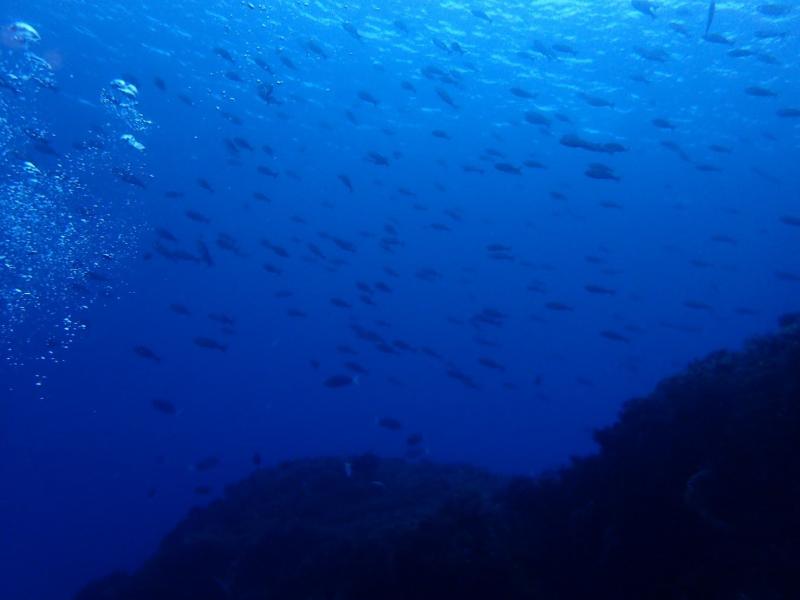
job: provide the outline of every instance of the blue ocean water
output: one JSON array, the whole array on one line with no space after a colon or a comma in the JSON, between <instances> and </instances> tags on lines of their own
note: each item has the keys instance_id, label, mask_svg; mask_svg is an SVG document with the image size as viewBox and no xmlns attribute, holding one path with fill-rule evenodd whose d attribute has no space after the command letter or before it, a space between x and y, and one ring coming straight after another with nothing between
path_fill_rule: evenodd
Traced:
<instances>
[{"instance_id":1,"label":"blue ocean water","mask_svg":"<svg viewBox=\"0 0 800 600\"><path fill-rule=\"evenodd\" d=\"M189 0L169 2L3 1L0 95L0 275L2 363L0 538L0 596L21 600L69 598L85 581L115 569L136 567L190 506L206 504L254 467L295 457L366 452L442 462L464 461L507 473L538 473L593 450L591 431L612 420L621 403L711 350L736 347L799 303L800 289L798 18L795 5L695 1L399 2L257 2Z\"/></svg>"}]
</instances>

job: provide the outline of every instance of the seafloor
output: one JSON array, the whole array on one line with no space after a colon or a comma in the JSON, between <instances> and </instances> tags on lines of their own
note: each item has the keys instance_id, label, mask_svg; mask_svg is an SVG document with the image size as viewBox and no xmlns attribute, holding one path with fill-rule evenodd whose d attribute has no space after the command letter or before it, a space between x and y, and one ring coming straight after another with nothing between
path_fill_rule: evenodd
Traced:
<instances>
[{"instance_id":1,"label":"seafloor","mask_svg":"<svg viewBox=\"0 0 800 600\"><path fill-rule=\"evenodd\" d=\"M203 509L196 509L164 539L156 554L135 574L114 574L90 584L76 597L80 600L376 600L564 598L761 600L800 598L800 314L783 317L778 333L750 341L742 352L717 352L690 366L686 372L663 381L649 397L626 402L615 424L597 432L598 454L575 460L563 470L534 479L501 477L467 466L447 466L365 456L350 459L351 470L338 458L297 461L258 471L226 491L224 498Z\"/></svg>"}]
</instances>

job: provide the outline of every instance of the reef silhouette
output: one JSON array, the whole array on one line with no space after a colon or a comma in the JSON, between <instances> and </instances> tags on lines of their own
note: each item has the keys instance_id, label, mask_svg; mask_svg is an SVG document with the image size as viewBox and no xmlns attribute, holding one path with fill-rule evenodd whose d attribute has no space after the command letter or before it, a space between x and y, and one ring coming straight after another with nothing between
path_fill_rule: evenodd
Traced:
<instances>
[{"instance_id":1,"label":"reef silhouette","mask_svg":"<svg viewBox=\"0 0 800 600\"><path fill-rule=\"evenodd\" d=\"M627 401L615 424L596 432L597 454L575 459L566 468L535 478L506 478L466 466L446 466L361 455L346 463L336 458L296 461L255 472L208 507L195 509L164 539L156 554L134 575L115 574L87 585L76 600L287 600L608 598L621 599L780 599L800 596L800 314L782 317L778 333L749 341L741 352L719 351L691 365L685 372L662 382L649 397Z\"/></svg>"}]
</instances>

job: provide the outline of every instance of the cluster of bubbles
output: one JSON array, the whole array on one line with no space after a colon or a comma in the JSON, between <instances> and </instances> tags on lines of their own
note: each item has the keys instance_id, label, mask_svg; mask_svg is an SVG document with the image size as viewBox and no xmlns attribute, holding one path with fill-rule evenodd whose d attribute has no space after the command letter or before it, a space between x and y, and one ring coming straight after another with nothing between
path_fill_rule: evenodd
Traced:
<instances>
[{"instance_id":1,"label":"cluster of bubbles","mask_svg":"<svg viewBox=\"0 0 800 600\"><path fill-rule=\"evenodd\" d=\"M79 221L58 203L69 194L70 183L57 176L53 177L46 175L31 161L24 161L7 175L7 179L0 187L3 207L0 211L0 299L2 314L0 334L5 345L6 361L12 364L19 364L27 358L21 350L30 343L36 343L38 353L42 342L45 341L45 354L55 357L57 347L69 344L74 336L71 316L62 313L65 306L68 282L75 280L78 274L68 258L78 254L81 237Z\"/></svg>"},{"instance_id":2,"label":"cluster of bubbles","mask_svg":"<svg viewBox=\"0 0 800 600\"><path fill-rule=\"evenodd\" d=\"M54 85L53 69L33 51L42 39L38 31L27 23L17 22L2 28L0 59L0 105L0 359L0 369L36 361L58 362L80 331L86 327L85 313L93 302L119 292L116 265L133 251L138 226L125 210L133 201L126 186L114 185L113 172L132 172L142 168L129 148L144 151L144 147L130 132L142 132L149 123L139 112L136 86L115 79L103 93L105 112L112 117L106 128L93 128L69 151L41 164L32 147L47 148L52 135L47 110L40 108L40 91Z\"/></svg>"},{"instance_id":3,"label":"cluster of bubbles","mask_svg":"<svg viewBox=\"0 0 800 600\"><path fill-rule=\"evenodd\" d=\"M143 116L138 107L138 89L134 84L119 78L113 80L102 90L100 100L107 110L116 116L118 120L126 125L131 131L138 132L143 131L152 123ZM128 133L126 135L135 140L132 134Z\"/></svg>"},{"instance_id":4,"label":"cluster of bubbles","mask_svg":"<svg viewBox=\"0 0 800 600\"><path fill-rule=\"evenodd\" d=\"M0 86L15 95L23 95L27 84L32 83L39 87L50 88L55 87L55 78L52 67L49 62L34 52L35 47L40 43L41 37L38 31L28 23L19 21L5 27L0 32L0 42L3 48L3 71L0 75Z\"/></svg>"}]
</instances>

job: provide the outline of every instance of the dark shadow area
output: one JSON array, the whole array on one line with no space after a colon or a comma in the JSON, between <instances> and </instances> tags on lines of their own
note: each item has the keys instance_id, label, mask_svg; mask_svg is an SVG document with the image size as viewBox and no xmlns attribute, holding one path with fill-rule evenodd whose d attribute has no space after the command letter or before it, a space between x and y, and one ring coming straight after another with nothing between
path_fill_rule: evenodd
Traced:
<instances>
[{"instance_id":1,"label":"dark shadow area","mask_svg":"<svg viewBox=\"0 0 800 600\"><path fill-rule=\"evenodd\" d=\"M742 352L717 352L690 366L686 372L662 382L649 397L628 401L615 424L597 432L598 454L576 459L561 471L532 479L506 479L466 466L443 466L361 455L347 463L339 459L303 460L259 471L227 490L223 499L191 513L162 543L156 554L135 575L115 574L88 585L77 600L317 600L546 598L685 599L786 599L800 597L800 314L782 318L778 333L750 341Z\"/></svg>"}]
</instances>

